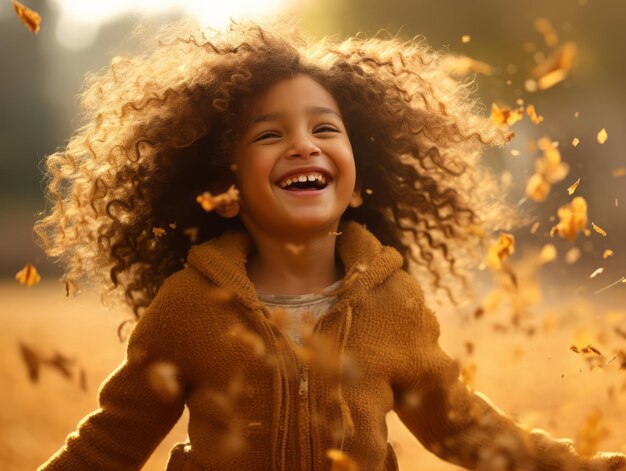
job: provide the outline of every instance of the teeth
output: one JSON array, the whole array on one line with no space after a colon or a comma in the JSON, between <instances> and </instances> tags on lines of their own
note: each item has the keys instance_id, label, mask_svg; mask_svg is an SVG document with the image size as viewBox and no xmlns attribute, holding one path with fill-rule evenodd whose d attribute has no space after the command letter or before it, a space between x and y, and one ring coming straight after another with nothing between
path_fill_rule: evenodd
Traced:
<instances>
[{"instance_id":1,"label":"teeth","mask_svg":"<svg viewBox=\"0 0 626 471\"><path fill-rule=\"evenodd\" d=\"M280 187L284 188L295 182L300 182L313 181L318 180L324 184L326 184L326 178L321 174L317 174L301 175L297 177L288 178L280 182Z\"/></svg>"}]
</instances>

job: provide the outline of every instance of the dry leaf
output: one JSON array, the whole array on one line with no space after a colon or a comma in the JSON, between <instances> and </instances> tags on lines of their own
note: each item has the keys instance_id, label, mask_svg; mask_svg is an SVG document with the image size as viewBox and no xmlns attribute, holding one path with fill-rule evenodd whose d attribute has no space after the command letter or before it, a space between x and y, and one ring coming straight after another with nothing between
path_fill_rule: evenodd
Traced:
<instances>
[{"instance_id":1,"label":"dry leaf","mask_svg":"<svg viewBox=\"0 0 626 471\"><path fill-rule=\"evenodd\" d=\"M556 247L552 244L547 244L543 246L539 255L540 262L543 264L551 262L557 258L557 251Z\"/></svg>"},{"instance_id":2,"label":"dry leaf","mask_svg":"<svg viewBox=\"0 0 626 471\"><path fill-rule=\"evenodd\" d=\"M26 266L15 275L15 279L20 283L28 286L32 286L40 282L41 278L36 269L32 264L28 263L27 262Z\"/></svg>"},{"instance_id":3,"label":"dry leaf","mask_svg":"<svg viewBox=\"0 0 626 471\"><path fill-rule=\"evenodd\" d=\"M155 227L151 229L154 236L157 240L161 237L166 234L166 230L160 227Z\"/></svg>"},{"instance_id":4,"label":"dry leaf","mask_svg":"<svg viewBox=\"0 0 626 471\"><path fill-rule=\"evenodd\" d=\"M172 229L176 229L176 223L171 223L170 222L169 227Z\"/></svg>"},{"instance_id":5,"label":"dry leaf","mask_svg":"<svg viewBox=\"0 0 626 471\"><path fill-rule=\"evenodd\" d=\"M531 234L535 234L540 226L540 222L538 221L534 223L530 230L530 232Z\"/></svg>"},{"instance_id":6,"label":"dry leaf","mask_svg":"<svg viewBox=\"0 0 626 471\"><path fill-rule=\"evenodd\" d=\"M73 374L70 367L75 364L75 360L62 354L56 351L53 356L44 362L57 371L68 380L72 380Z\"/></svg>"},{"instance_id":7,"label":"dry leaf","mask_svg":"<svg viewBox=\"0 0 626 471\"><path fill-rule=\"evenodd\" d=\"M622 168L624 167L620 168L616 168L612 170L612 176L615 177L621 177L626 175L626 168Z\"/></svg>"},{"instance_id":8,"label":"dry leaf","mask_svg":"<svg viewBox=\"0 0 626 471\"><path fill-rule=\"evenodd\" d=\"M22 22L31 32L38 33L40 28L41 20L41 16L35 11L27 7L21 3L15 0L12 0L13 7L19 18Z\"/></svg>"},{"instance_id":9,"label":"dry leaf","mask_svg":"<svg viewBox=\"0 0 626 471\"><path fill-rule=\"evenodd\" d=\"M530 178L527 183L526 190L526 196L536 202L540 202L545 201L548 196L550 192L550 183L540 174L534 173Z\"/></svg>"},{"instance_id":10,"label":"dry leaf","mask_svg":"<svg viewBox=\"0 0 626 471\"><path fill-rule=\"evenodd\" d=\"M538 124L542 122L544 120L543 116L538 116L535 109L534 105L530 104L527 107L527 113L531 120L534 124Z\"/></svg>"},{"instance_id":11,"label":"dry leaf","mask_svg":"<svg viewBox=\"0 0 626 471\"><path fill-rule=\"evenodd\" d=\"M605 249L603 253L603 259L606 259L614 255L614 252L610 249Z\"/></svg>"},{"instance_id":12,"label":"dry leaf","mask_svg":"<svg viewBox=\"0 0 626 471\"><path fill-rule=\"evenodd\" d=\"M596 225L592 222L592 227L594 230L596 232L600 234L605 237L607 236L607 233L603 229Z\"/></svg>"},{"instance_id":13,"label":"dry leaf","mask_svg":"<svg viewBox=\"0 0 626 471\"><path fill-rule=\"evenodd\" d=\"M573 242L580 231L585 231L588 220L587 211L587 204L585 199L579 196L574 198L571 203L561 206L557 213L560 219L559 223L551 229L550 234L551 237L557 234Z\"/></svg>"},{"instance_id":14,"label":"dry leaf","mask_svg":"<svg viewBox=\"0 0 626 471\"><path fill-rule=\"evenodd\" d=\"M573 65L573 61L576 53L576 46L571 42L567 42L561 46L552 54L533 69L532 74L536 81L536 85L537 89L542 90L548 89L562 81L566 78Z\"/></svg>"},{"instance_id":15,"label":"dry leaf","mask_svg":"<svg viewBox=\"0 0 626 471\"><path fill-rule=\"evenodd\" d=\"M19 345L21 356L27 368L29 378L31 382L35 383L38 382L41 363L41 359L39 354L33 349L25 344L19 343Z\"/></svg>"},{"instance_id":16,"label":"dry leaf","mask_svg":"<svg viewBox=\"0 0 626 471\"><path fill-rule=\"evenodd\" d=\"M605 128L603 128L598 132L597 136L597 140L600 144L604 144L608 138L608 136L607 132Z\"/></svg>"},{"instance_id":17,"label":"dry leaf","mask_svg":"<svg viewBox=\"0 0 626 471\"><path fill-rule=\"evenodd\" d=\"M568 194L571 195L575 192L580 183L581 179L579 178L577 181L568 188Z\"/></svg>"},{"instance_id":18,"label":"dry leaf","mask_svg":"<svg viewBox=\"0 0 626 471\"><path fill-rule=\"evenodd\" d=\"M467 43L471 41L471 36L469 35L463 35L461 39L462 43Z\"/></svg>"},{"instance_id":19,"label":"dry leaf","mask_svg":"<svg viewBox=\"0 0 626 471\"><path fill-rule=\"evenodd\" d=\"M502 269L503 263L507 258L515 252L515 237L511 234L505 233L501 233L498 240L491 245L488 251L486 262L490 269L497 271Z\"/></svg>"},{"instance_id":20,"label":"dry leaf","mask_svg":"<svg viewBox=\"0 0 626 471\"><path fill-rule=\"evenodd\" d=\"M542 17L536 19L534 23L534 27L537 32L543 35L545 42L548 47L553 48L557 46L559 41L558 35L556 31L551 23L548 19Z\"/></svg>"},{"instance_id":21,"label":"dry leaf","mask_svg":"<svg viewBox=\"0 0 626 471\"><path fill-rule=\"evenodd\" d=\"M594 278L598 275L603 273L604 269L603 267L600 267L595 270L594 271L589 277L590 279Z\"/></svg>"},{"instance_id":22,"label":"dry leaf","mask_svg":"<svg viewBox=\"0 0 626 471\"><path fill-rule=\"evenodd\" d=\"M572 264L576 263L579 259L581 255L581 250L577 247L573 247L567 251L564 258L566 263L571 264Z\"/></svg>"},{"instance_id":23,"label":"dry leaf","mask_svg":"<svg viewBox=\"0 0 626 471\"><path fill-rule=\"evenodd\" d=\"M196 200L207 213L219 206L228 206L239 200L239 192L233 184L226 192L216 195L206 192L196 197Z\"/></svg>"},{"instance_id":24,"label":"dry leaf","mask_svg":"<svg viewBox=\"0 0 626 471\"><path fill-rule=\"evenodd\" d=\"M580 142L581 141L577 138L574 138L572 141L572 145L573 147L577 147Z\"/></svg>"},{"instance_id":25,"label":"dry leaf","mask_svg":"<svg viewBox=\"0 0 626 471\"><path fill-rule=\"evenodd\" d=\"M506 107L500 108L496 103L492 103L492 111L490 119L497 125L504 126L509 126L522 119L523 117L523 108L521 107L515 110L511 110L510 108Z\"/></svg>"}]
</instances>

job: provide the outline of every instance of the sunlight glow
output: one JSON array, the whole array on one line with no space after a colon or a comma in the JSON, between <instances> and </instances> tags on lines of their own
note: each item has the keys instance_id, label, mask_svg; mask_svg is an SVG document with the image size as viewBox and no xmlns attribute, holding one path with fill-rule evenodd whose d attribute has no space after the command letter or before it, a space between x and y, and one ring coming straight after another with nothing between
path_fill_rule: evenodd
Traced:
<instances>
[{"instance_id":1,"label":"sunlight glow","mask_svg":"<svg viewBox=\"0 0 626 471\"><path fill-rule=\"evenodd\" d=\"M216 28L224 27L230 19L247 19L263 17L276 13L287 6L289 0L231 0L216 2L204 0L117 0L95 1L73 0L50 0L59 13L59 20L56 26L56 37L60 44L71 50L79 50L84 49L93 43L97 37L100 26L113 21L127 14L136 14L144 17L154 15L176 12L195 18L201 25Z\"/></svg>"}]
</instances>

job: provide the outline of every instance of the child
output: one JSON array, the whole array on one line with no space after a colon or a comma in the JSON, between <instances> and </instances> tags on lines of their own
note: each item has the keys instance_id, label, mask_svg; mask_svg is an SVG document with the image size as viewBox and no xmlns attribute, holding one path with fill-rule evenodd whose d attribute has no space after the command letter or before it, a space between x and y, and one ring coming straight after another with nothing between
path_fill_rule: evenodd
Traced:
<instances>
[{"instance_id":1,"label":"child","mask_svg":"<svg viewBox=\"0 0 626 471\"><path fill-rule=\"evenodd\" d=\"M365 470L398 470L397 461L387 439L385 416L392 409L424 445L438 456L471 470L626 470L623 455L578 456L568 441L554 441L539 431L526 432L458 380L459 368L438 346L439 326L410 270L431 273L436 287L449 290L462 254L479 241L480 227L502 213L484 197L495 188L477 164L481 145L502 143L506 138L473 114L468 88L448 78L437 57L420 43L380 39L308 42L281 25L272 32L255 25L232 25L227 32L206 34L180 23L164 29L152 51L134 59L115 60L108 71L89 78L81 99L88 123L73 136L65 150L48 157L49 195L55 207L35 226L49 255L66 257L68 290L81 275L91 275L121 291L139 319L130 337L125 362L101 385L99 409L86 417L60 450L40 470L138 470L188 406L190 414L188 442L173 448L167 470L330 470L332 458Z\"/></svg>"}]
</instances>

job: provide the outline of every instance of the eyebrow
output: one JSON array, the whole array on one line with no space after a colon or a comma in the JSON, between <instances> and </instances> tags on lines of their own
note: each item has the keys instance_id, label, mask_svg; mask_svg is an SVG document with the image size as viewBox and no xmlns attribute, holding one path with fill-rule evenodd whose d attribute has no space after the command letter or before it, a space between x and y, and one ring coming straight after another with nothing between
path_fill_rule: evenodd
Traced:
<instances>
[{"instance_id":1,"label":"eyebrow","mask_svg":"<svg viewBox=\"0 0 626 471\"><path fill-rule=\"evenodd\" d=\"M247 126L248 130L252 126L261 122L275 121L284 117L284 113L280 112L272 112L255 117ZM312 106L314 107L309 107L305 110L308 115L330 114L334 114L340 119L342 119L341 115L336 111L332 109L324 107L318 106Z\"/></svg>"}]
</instances>

